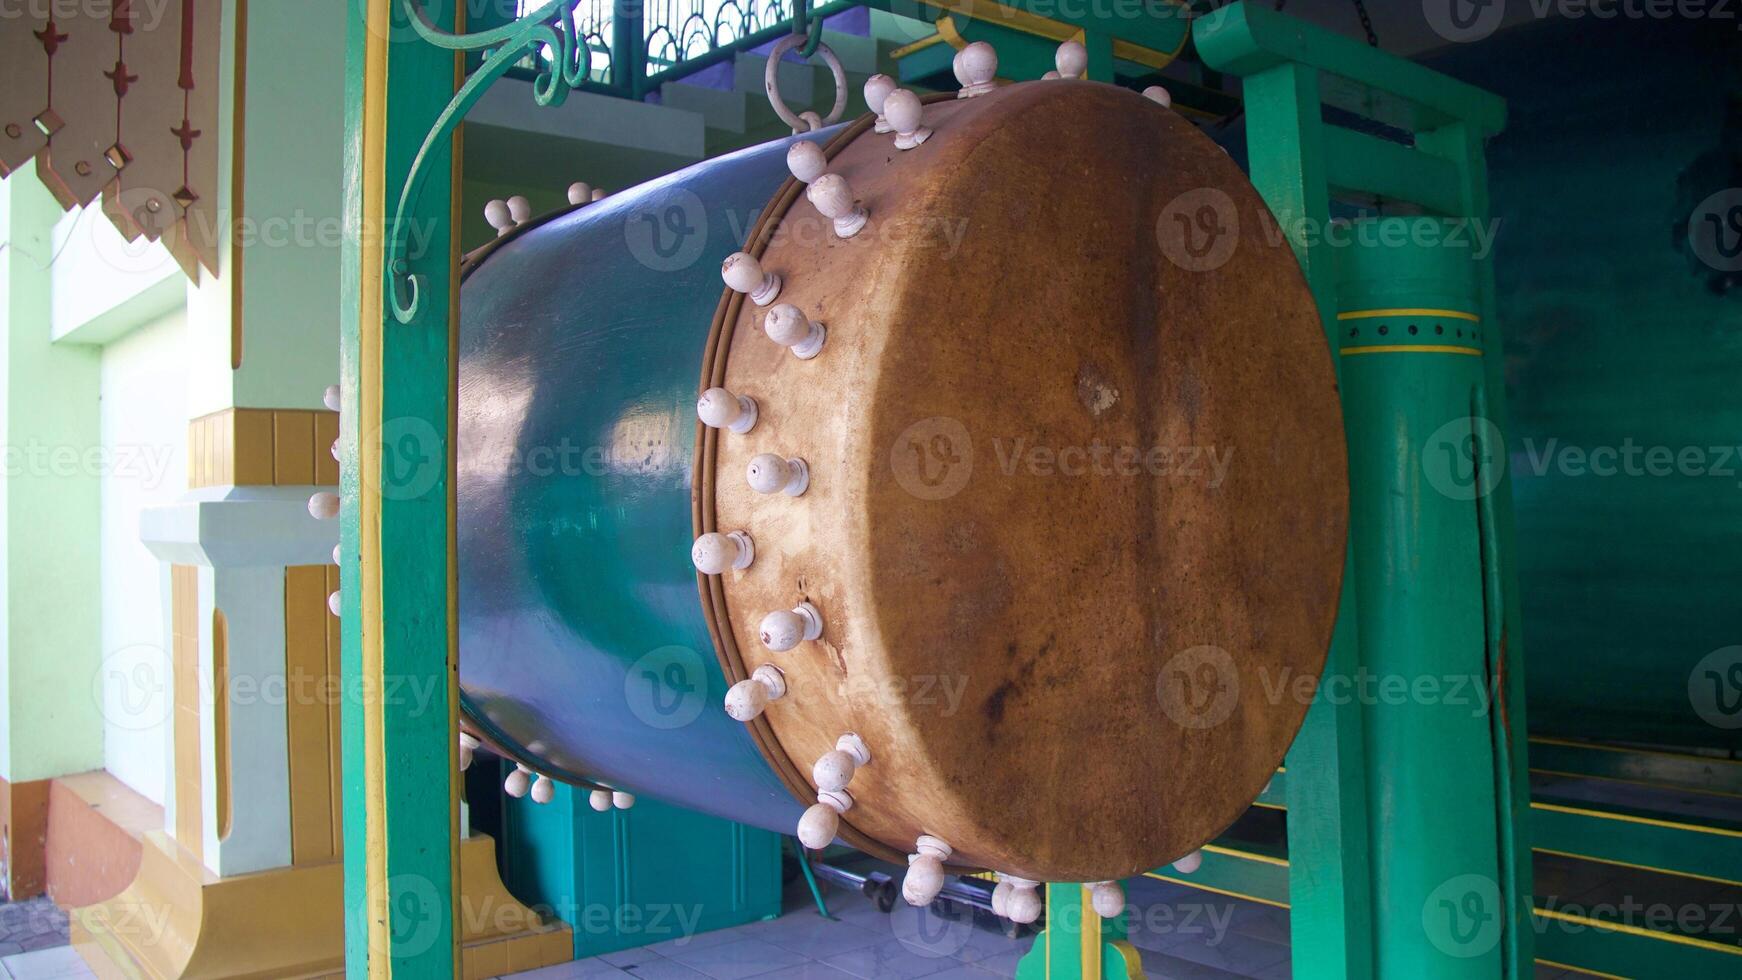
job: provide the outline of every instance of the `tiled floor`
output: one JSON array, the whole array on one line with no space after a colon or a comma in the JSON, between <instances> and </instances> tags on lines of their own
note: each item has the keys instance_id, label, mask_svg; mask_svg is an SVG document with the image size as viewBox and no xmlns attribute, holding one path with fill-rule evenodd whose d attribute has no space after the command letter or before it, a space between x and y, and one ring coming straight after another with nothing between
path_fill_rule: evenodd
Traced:
<instances>
[{"instance_id":1,"label":"tiled floor","mask_svg":"<svg viewBox=\"0 0 1742 980\"><path fill-rule=\"evenodd\" d=\"M839 921L822 920L808 904L792 904L784 917L518 975L513 980L737 980L753 977L763 980L989 980L1012 976L1033 939L1011 940L985 922L945 921L898 903L889 915L856 894L834 890L828 900ZM1289 977L1287 911L1145 879L1130 884L1131 940L1142 951L1144 968L1150 977L1190 980Z\"/></svg>"},{"instance_id":2,"label":"tiled floor","mask_svg":"<svg viewBox=\"0 0 1742 980\"><path fill-rule=\"evenodd\" d=\"M803 892L790 897L788 912L781 918L659 943L655 945L514 975L514 980L798 980L989 980L1012 977L1033 939L1011 940L985 922L945 921L898 902L888 915L855 893L832 889L828 897L836 921L819 917ZM1266 980L1290 977L1288 911L1150 879L1129 882L1128 915L1131 942L1140 949L1147 976L1170 980ZM0 956L0 980L53 980L93 976L69 946L57 945ZM59 945L66 943L64 918L15 904L0 909L0 935L19 935L26 924ZM1538 980L1583 975L1538 969Z\"/></svg>"},{"instance_id":3,"label":"tiled floor","mask_svg":"<svg viewBox=\"0 0 1742 980\"><path fill-rule=\"evenodd\" d=\"M58 980L62 978L95 978L94 974L70 946L63 945L54 947L0 957L0 978L7 980Z\"/></svg>"}]
</instances>

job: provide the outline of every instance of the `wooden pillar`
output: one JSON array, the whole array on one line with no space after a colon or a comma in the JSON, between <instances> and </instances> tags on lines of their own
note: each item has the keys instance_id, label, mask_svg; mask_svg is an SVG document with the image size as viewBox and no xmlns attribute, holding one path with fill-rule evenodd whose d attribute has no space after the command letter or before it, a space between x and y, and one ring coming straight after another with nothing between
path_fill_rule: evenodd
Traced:
<instances>
[{"instance_id":1,"label":"wooden pillar","mask_svg":"<svg viewBox=\"0 0 1742 980\"><path fill-rule=\"evenodd\" d=\"M452 240L456 147L443 139L428 149L426 177L405 218L432 231L425 249L405 260L424 285L408 323L395 316L385 246L392 219L425 137L456 90L460 61L455 53L426 43L406 24L404 6L391 0L349 4L347 87L347 246L342 317L342 667L347 680L342 732L348 976L456 976L460 970L456 923L458 786L454 736L456 691L452 530L453 342L457 301L456 249ZM452 5L430 5L441 29L456 30Z\"/></svg>"}]
</instances>

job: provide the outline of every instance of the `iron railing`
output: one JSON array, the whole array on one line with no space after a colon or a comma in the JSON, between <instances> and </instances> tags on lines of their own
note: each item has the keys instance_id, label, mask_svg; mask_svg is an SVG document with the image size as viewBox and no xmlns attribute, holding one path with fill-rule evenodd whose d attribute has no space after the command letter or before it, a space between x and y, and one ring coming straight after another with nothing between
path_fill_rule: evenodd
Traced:
<instances>
[{"instance_id":1,"label":"iron railing","mask_svg":"<svg viewBox=\"0 0 1742 980\"><path fill-rule=\"evenodd\" d=\"M587 75L575 88L637 99L666 82L677 80L856 5L853 0L835 0L813 7L810 0L576 0L571 4L577 35L588 55ZM530 54L509 74L529 78L550 67L551 49L547 46ZM517 17L540 8L544 0L518 0Z\"/></svg>"}]
</instances>

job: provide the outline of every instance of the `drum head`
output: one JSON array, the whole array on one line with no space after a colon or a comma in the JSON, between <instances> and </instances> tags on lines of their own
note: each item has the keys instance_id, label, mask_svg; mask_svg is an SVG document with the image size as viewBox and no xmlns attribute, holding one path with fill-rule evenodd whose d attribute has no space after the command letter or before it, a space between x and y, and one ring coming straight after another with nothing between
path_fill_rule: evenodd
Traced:
<instances>
[{"instance_id":1,"label":"drum head","mask_svg":"<svg viewBox=\"0 0 1742 980\"><path fill-rule=\"evenodd\" d=\"M750 433L719 433L710 471L716 527L753 535L755 563L725 576L727 628L747 670L771 662L783 669L789 690L762 717L801 774L846 731L861 735L873 758L852 777L846 824L905 853L926 833L954 847L954 860L1051 882L1129 877L1180 857L1222 832L1265 786L1301 723L1332 632L1346 547L1346 462L1335 376L1319 316L1294 257L1254 189L1225 153L1176 114L1119 87L1051 80L924 108L930 139L906 152L867 129L831 160L870 217L862 231L843 240L803 195L784 214L761 263L784 280L780 296L827 329L821 354L800 360L763 332L767 309L746 301L719 346L728 389L756 398L761 416ZM763 615L804 601L822 612L822 638L776 654L758 639ZM810 483L802 497L754 492L745 469L760 452L804 459Z\"/></svg>"}]
</instances>

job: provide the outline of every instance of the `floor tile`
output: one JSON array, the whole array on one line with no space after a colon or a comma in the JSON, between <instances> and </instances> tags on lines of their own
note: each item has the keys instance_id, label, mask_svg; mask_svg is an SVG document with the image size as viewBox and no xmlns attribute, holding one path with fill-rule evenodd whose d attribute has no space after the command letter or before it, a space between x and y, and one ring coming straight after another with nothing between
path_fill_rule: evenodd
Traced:
<instances>
[{"instance_id":1,"label":"floor tile","mask_svg":"<svg viewBox=\"0 0 1742 980\"><path fill-rule=\"evenodd\" d=\"M0 961L14 980L48 980L52 978L89 977L93 975L77 952L70 945L11 955Z\"/></svg>"},{"instance_id":2,"label":"floor tile","mask_svg":"<svg viewBox=\"0 0 1742 980\"><path fill-rule=\"evenodd\" d=\"M731 943L695 950L675 951L670 958L674 961L717 980L737 980L808 962L807 957L760 939L750 938Z\"/></svg>"},{"instance_id":3,"label":"floor tile","mask_svg":"<svg viewBox=\"0 0 1742 980\"><path fill-rule=\"evenodd\" d=\"M651 960L662 959L662 955L648 947L636 947L610 953L602 954L595 958L605 963L621 968L625 968Z\"/></svg>"},{"instance_id":4,"label":"floor tile","mask_svg":"<svg viewBox=\"0 0 1742 980\"><path fill-rule=\"evenodd\" d=\"M698 950L738 941L746 937L752 927L760 927L767 923L751 923L739 927L714 930L657 942L642 948L668 957L685 950ZM769 922L783 922L792 916L788 916Z\"/></svg>"},{"instance_id":5,"label":"floor tile","mask_svg":"<svg viewBox=\"0 0 1742 980\"><path fill-rule=\"evenodd\" d=\"M862 925L839 920L826 919L814 913L788 916L767 924L755 931L755 937L815 960L822 960L836 953L874 945L889 938L887 930L875 931Z\"/></svg>"},{"instance_id":6,"label":"floor tile","mask_svg":"<svg viewBox=\"0 0 1742 980\"><path fill-rule=\"evenodd\" d=\"M624 980L627 976L624 971L598 958L587 958L510 975L517 980Z\"/></svg>"},{"instance_id":7,"label":"floor tile","mask_svg":"<svg viewBox=\"0 0 1742 980\"><path fill-rule=\"evenodd\" d=\"M822 963L811 962L757 976L754 980L858 980L853 974L846 973Z\"/></svg>"},{"instance_id":8,"label":"floor tile","mask_svg":"<svg viewBox=\"0 0 1742 980\"><path fill-rule=\"evenodd\" d=\"M907 980L932 974L960 965L961 961L952 957L931 955L925 950L912 948L898 940L889 940L880 944L844 952L824 958L823 963L866 980L878 980L885 977Z\"/></svg>"},{"instance_id":9,"label":"floor tile","mask_svg":"<svg viewBox=\"0 0 1742 980\"><path fill-rule=\"evenodd\" d=\"M708 980L707 975L675 961L658 956L628 967L623 971L626 976L643 980Z\"/></svg>"}]
</instances>

